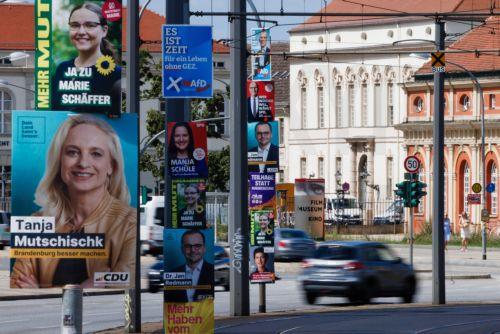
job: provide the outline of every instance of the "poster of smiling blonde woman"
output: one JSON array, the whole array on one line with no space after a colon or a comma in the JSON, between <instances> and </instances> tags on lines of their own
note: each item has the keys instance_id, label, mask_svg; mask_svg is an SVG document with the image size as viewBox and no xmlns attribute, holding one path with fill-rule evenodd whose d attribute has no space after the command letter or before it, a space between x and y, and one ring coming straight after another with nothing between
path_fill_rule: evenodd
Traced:
<instances>
[{"instance_id":1,"label":"poster of smiling blonde woman","mask_svg":"<svg viewBox=\"0 0 500 334\"><path fill-rule=\"evenodd\" d=\"M114 118L121 115L121 65L122 7L121 0L88 1L76 0L41 0L35 2L36 27L35 32L36 40L35 83L36 98L35 109L40 110L64 110L69 111L102 113Z\"/></svg>"},{"instance_id":2,"label":"poster of smiling blonde woman","mask_svg":"<svg viewBox=\"0 0 500 334\"><path fill-rule=\"evenodd\" d=\"M10 253L12 260L10 283L11 288L48 288L73 284L77 284L84 288L101 287L125 288L133 286L134 278L137 215L136 211L137 199L137 114L127 114L119 119L109 119L103 115L70 113L66 112L19 111L13 113L12 194L11 245Z\"/></svg>"}]
</instances>

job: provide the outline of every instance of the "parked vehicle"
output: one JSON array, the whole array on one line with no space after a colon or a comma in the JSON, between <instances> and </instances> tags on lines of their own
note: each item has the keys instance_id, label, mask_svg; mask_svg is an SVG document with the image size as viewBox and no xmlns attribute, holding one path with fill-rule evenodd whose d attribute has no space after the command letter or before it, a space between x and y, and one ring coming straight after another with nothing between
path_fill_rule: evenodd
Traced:
<instances>
[{"instance_id":1,"label":"parked vehicle","mask_svg":"<svg viewBox=\"0 0 500 334\"><path fill-rule=\"evenodd\" d=\"M164 196L153 196L151 201L148 202L140 207L140 227L141 249L141 254L146 255L148 254L153 255L159 255L163 253L163 241L164 219Z\"/></svg>"},{"instance_id":2,"label":"parked vehicle","mask_svg":"<svg viewBox=\"0 0 500 334\"><path fill-rule=\"evenodd\" d=\"M222 286L226 292L229 290L229 275L230 261L228 253L225 248L221 246L216 244L214 247L214 286ZM150 268L148 272L148 289L150 293L155 293L163 289L163 283L164 261L163 259L158 259Z\"/></svg>"},{"instance_id":3,"label":"parked vehicle","mask_svg":"<svg viewBox=\"0 0 500 334\"><path fill-rule=\"evenodd\" d=\"M0 211L0 250L4 249L5 247L10 245L10 213L2 211Z\"/></svg>"},{"instance_id":4,"label":"parked vehicle","mask_svg":"<svg viewBox=\"0 0 500 334\"><path fill-rule=\"evenodd\" d=\"M274 233L275 237L274 244L275 242L275 261L282 260L301 260L313 256L316 248L316 244L308 234L302 230L286 228L277 228Z\"/></svg>"},{"instance_id":5,"label":"parked vehicle","mask_svg":"<svg viewBox=\"0 0 500 334\"><path fill-rule=\"evenodd\" d=\"M339 196L335 193L333 196L329 196L325 197L325 223L331 225L362 225L362 211L358 202L356 198L350 195L345 195Z\"/></svg>"},{"instance_id":6,"label":"parked vehicle","mask_svg":"<svg viewBox=\"0 0 500 334\"><path fill-rule=\"evenodd\" d=\"M399 199L394 201L385 211L383 214L375 216L373 219L373 225L395 224L399 224L404 222L404 212L403 201Z\"/></svg>"},{"instance_id":7,"label":"parked vehicle","mask_svg":"<svg viewBox=\"0 0 500 334\"><path fill-rule=\"evenodd\" d=\"M303 260L303 272L299 278L305 295L306 301L310 304L314 304L318 297L325 296L336 296L347 297L351 302L369 303L372 298L379 297L401 297L406 304L412 302L416 289L416 278L413 268L394 255L390 248L381 243L375 242L353 241L323 242L317 248L314 258Z\"/></svg>"}]
</instances>

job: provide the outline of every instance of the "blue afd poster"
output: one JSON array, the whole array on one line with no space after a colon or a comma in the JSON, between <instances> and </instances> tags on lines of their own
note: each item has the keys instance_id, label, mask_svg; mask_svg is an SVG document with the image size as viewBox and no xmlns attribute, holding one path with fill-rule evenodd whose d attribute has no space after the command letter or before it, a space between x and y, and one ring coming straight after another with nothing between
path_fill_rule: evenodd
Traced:
<instances>
[{"instance_id":1,"label":"blue afd poster","mask_svg":"<svg viewBox=\"0 0 500 334\"><path fill-rule=\"evenodd\" d=\"M208 98L212 97L212 84L213 78L212 55L212 27L208 26L174 25L163 25L162 33L163 71L163 96L166 98Z\"/></svg>"}]
</instances>

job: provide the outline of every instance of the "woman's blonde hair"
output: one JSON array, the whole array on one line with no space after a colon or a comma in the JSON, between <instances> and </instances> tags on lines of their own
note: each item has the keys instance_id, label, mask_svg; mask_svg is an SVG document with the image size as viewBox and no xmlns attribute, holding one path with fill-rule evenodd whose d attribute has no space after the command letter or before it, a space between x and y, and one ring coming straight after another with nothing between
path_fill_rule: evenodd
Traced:
<instances>
[{"instance_id":1,"label":"woman's blonde hair","mask_svg":"<svg viewBox=\"0 0 500 334\"><path fill-rule=\"evenodd\" d=\"M87 124L95 126L102 131L109 137L108 146L112 161L113 173L110 175L107 190L114 197L128 205L130 201L130 194L126 183L126 179L124 173L124 164L122 150L119 137L111 126L103 120L94 116L87 114L71 115L63 122L55 134L50 145L46 158L45 174L38 185L35 194L35 203L40 206L44 215L55 216L57 221L64 221L73 216L74 213L71 207L66 186L61 177L61 159L62 149L70 130L78 125Z\"/></svg>"}]
</instances>

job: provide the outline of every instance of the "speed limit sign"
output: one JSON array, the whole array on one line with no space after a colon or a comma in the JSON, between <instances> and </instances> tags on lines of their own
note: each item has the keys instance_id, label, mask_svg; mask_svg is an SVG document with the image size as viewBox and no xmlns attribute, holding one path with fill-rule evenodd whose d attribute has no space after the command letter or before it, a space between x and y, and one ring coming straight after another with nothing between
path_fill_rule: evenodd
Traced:
<instances>
[{"instance_id":1,"label":"speed limit sign","mask_svg":"<svg viewBox=\"0 0 500 334\"><path fill-rule=\"evenodd\" d=\"M420 167L420 162L417 157L413 156L409 156L404 160L404 164L405 170L409 173L417 173Z\"/></svg>"}]
</instances>

